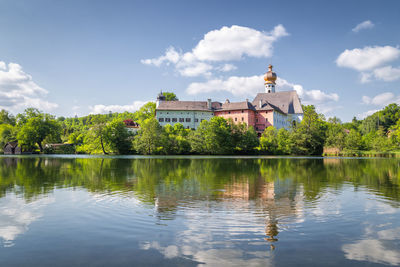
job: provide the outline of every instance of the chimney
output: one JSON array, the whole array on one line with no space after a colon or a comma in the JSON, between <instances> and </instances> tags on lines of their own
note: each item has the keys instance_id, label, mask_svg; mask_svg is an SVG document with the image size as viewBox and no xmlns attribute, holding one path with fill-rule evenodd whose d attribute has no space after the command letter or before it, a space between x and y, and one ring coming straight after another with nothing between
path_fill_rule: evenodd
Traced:
<instances>
[{"instance_id":1,"label":"chimney","mask_svg":"<svg viewBox=\"0 0 400 267\"><path fill-rule=\"evenodd\" d=\"M212 110L210 109L212 109L212 104L211 99L207 99L208 103L207 104L208 109Z\"/></svg>"},{"instance_id":2,"label":"chimney","mask_svg":"<svg viewBox=\"0 0 400 267\"><path fill-rule=\"evenodd\" d=\"M259 108L263 107L262 106L262 100L259 100Z\"/></svg>"}]
</instances>

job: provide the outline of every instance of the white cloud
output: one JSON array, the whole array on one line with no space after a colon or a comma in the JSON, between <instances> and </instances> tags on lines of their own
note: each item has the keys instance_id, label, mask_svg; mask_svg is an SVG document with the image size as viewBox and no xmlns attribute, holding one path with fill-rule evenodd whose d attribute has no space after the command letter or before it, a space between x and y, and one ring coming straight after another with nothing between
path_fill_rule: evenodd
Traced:
<instances>
[{"instance_id":1,"label":"white cloud","mask_svg":"<svg viewBox=\"0 0 400 267\"><path fill-rule=\"evenodd\" d=\"M205 76L211 75L211 72L210 72L213 68L212 66L206 63L201 62L197 62L196 64L185 66L184 68L178 69L178 72L183 76L189 77L193 77L201 75L207 75Z\"/></svg>"},{"instance_id":2,"label":"white cloud","mask_svg":"<svg viewBox=\"0 0 400 267\"><path fill-rule=\"evenodd\" d=\"M177 63L181 57L181 55L176 51L174 47L170 47L166 49L165 55L161 56L158 58L151 59L147 59L141 60L142 65L143 64L150 65L154 65L158 67L162 65L161 64L165 63L168 64L173 63Z\"/></svg>"},{"instance_id":3,"label":"white cloud","mask_svg":"<svg viewBox=\"0 0 400 267\"><path fill-rule=\"evenodd\" d=\"M142 106L148 102L149 101L135 101L130 105L104 105L100 104L92 106L89 106L90 112L92 114L102 114L112 112L116 112L121 113L126 111L131 112L137 111Z\"/></svg>"},{"instance_id":4,"label":"white cloud","mask_svg":"<svg viewBox=\"0 0 400 267\"><path fill-rule=\"evenodd\" d=\"M374 27L375 25L369 20L365 20L367 21L364 21L360 23L353 28L352 31L357 33L358 32L361 30L366 29L370 29Z\"/></svg>"},{"instance_id":5,"label":"white cloud","mask_svg":"<svg viewBox=\"0 0 400 267\"><path fill-rule=\"evenodd\" d=\"M375 69L373 72L374 77L379 80L388 81L392 81L400 79L400 68L394 68L391 66L386 66L384 67Z\"/></svg>"},{"instance_id":6,"label":"white cloud","mask_svg":"<svg viewBox=\"0 0 400 267\"><path fill-rule=\"evenodd\" d=\"M335 93L326 93L320 90L304 90L303 86L298 84L294 84L287 81L278 77L277 82L277 89L296 90L299 96L302 100L303 105L304 104L312 104L316 105L325 103L331 101L337 102L339 99L339 95Z\"/></svg>"},{"instance_id":7,"label":"white cloud","mask_svg":"<svg viewBox=\"0 0 400 267\"><path fill-rule=\"evenodd\" d=\"M360 71L365 71L373 69L388 62L392 61L396 59L400 56L400 50L398 47L386 46L376 46L372 47L368 46L361 49L359 48L350 50L346 49L345 51L340 54L336 61L337 66L351 68Z\"/></svg>"},{"instance_id":8,"label":"white cloud","mask_svg":"<svg viewBox=\"0 0 400 267\"><path fill-rule=\"evenodd\" d=\"M256 75L247 77L232 76L225 79L214 79L203 82L194 82L189 85L186 91L189 94L193 95L203 93L218 92L223 91L228 92L236 96L255 96L257 93L264 92L263 81L263 75ZM291 83L283 79L278 77L276 87L277 91L296 90L303 104L315 104L319 112L327 113L334 109L336 105L332 105L339 100L339 95L335 93L326 93L320 90L305 90L302 85Z\"/></svg>"},{"instance_id":9,"label":"white cloud","mask_svg":"<svg viewBox=\"0 0 400 267\"><path fill-rule=\"evenodd\" d=\"M228 72L234 70L238 69L237 68L235 65L231 64L225 64L217 68L219 71L224 72Z\"/></svg>"},{"instance_id":10,"label":"white cloud","mask_svg":"<svg viewBox=\"0 0 400 267\"><path fill-rule=\"evenodd\" d=\"M247 77L232 76L226 79L217 79L209 80L205 82L195 82L190 84L187 89L187 93L192 95L201 93L205 93L222 91L226 91L231 93L236 96L243 96L250 95L254 96L257 92L261 92L263 89L263 75L258 76L257 75L253 76Z\"/></svg>"},{"instance_id":11,"label":"white cloud","mask_svg":"<svg viewBox=\"0 0 400 267\"><path fill-rule=\"evenodd\" d=\"M365 104L370 104L378 106L382 106L382 107L392 103L400 103L400 95L396 97L392 92L387 92L379 94L372 98L367 96L362 96L362 102Z\"/></svg>"},{"instance_id":12,"label":"white cloud","mask_svg":"<svg viewBox=\"0 0 400 267\"><path fill-rule=\"evenodd\" d=\"M48 91L42 88L35 83L30 75L24 72L19 64L13 63L6 64L5 62L0 61L0 107L12 111L18 111L30 107L34 107L43 110L48 111L58 107L58 105L43 99L48 93Z\"/></svg>"},{"instance_id":13,"label":"white cloud","mask_svg":"<svg viewBox=\"0 0 400 267\"><path fill-rule=\"evenodd\" d=\"M372 109L374 110L369 110L365 112L358 114L357 113L357 118L359 119L363 119L373 114L378 111L380 110L378 109Z\"/></svg>"},{"instance_id":14,"label":"white cloud","mask_svg":"<svg viewBox=\"0 0 400 267\"><path fill-rule=\"evenodd\" d=\"M241 60L245 56L261 58L262 57L266 58L272 56L273 44L280 38L288 35L285 28L281 25L277 25L271 32L262 32L251 28L234 25L230 27L225 26L220 29L211 31L205 34L202 40L189 52L184 53L178 52L173 47L169 47L164 55L157 58L140 60L143 64L152 65L159 67L163 64L174 64L177 71L183 76L187 76L191 77L196 76L203 75L210 76L211 70L228 71L237 68L231 64L227 64L221 67L211 65L216 62Z\"/></svg>"},{"instance_id":15,"label":"white cloud","mask_svg":"<svg viewBox=\"0 0 400 267\"><path fill-rule=\"evenodd\" d=\"M253 57L270 57L272 54L272 44L280 38L288 35L284 27L281 25L276 26L270 33L261 32L251 28L234 25L230 27L225 26L218 30L211 31L204 35L204 37L193 50L192 52L198 60L218 61L239 60L245 55Z\"/></svg>"}]
</instances>

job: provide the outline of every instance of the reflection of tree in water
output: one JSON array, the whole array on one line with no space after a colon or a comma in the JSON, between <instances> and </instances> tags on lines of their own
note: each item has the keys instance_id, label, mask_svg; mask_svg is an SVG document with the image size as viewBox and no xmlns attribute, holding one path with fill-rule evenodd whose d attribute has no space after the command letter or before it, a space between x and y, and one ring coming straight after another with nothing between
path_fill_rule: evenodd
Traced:
<instances>
[{"instance_id":1,"label":"reflection of tree in water","mask_svg":"<svg viewBox=\"0 0 400 267\"><path fill-rule=\"evenodd\" d=\"M92 193L123 194L127 196L133 196L142 202L155 207L156 215L160 220L174 219L178 211L183 208L209 209L211 205L227 203L239 212L241 208L246 207L250 210L256 210L257 215L261 220L265 220L265 239L273 250L285 218L297 216L297 198L300 194L303 200L313 202L322 196L330 188L341 192L342 187L352 184L355 188L362 187L367 188L370 194L382 195L393 201L391 205L399 205L400 195L399 182L400 172L399 161L395 159L364 160L344 159L327 160L317 159L240 159L218 158L194 159L189 158L179 159L147 158L127 159L101 158L17 157L1 157L0 162L0 198L11 192L21 195L30 201L51 193L56 188L80 188Z\"/></svg>"},{"instance_id":2,"label":"reflection of tree in water","mask_svg":"<svg viewBox=\"0 0 400 267\"><path fill-rule=\"evenodd\" d=\"M231 194L242 194L243 199L247 194L250 199L266 199L262 194L266 183L273 182L275 186L275 201L282 198L282 191L278 195L276 190L287 189L295 193L293 189L301 185L304 190L305 201L312 201L319 198L326 188L331 188L339 190L346 184L352 183L355 187L364 186L379 194L394 200L400 200L400 192L399 185L400 169L398 159L359 160L349 159L330 160L314 159L242 159L216 158L196 159L186 158L182 159L148 158L127 159L105 158L70 158L48 157L1 157L0 162L0 197L10 191L22 194L28 199L43 194L51 193L55 187L75 187L84 188L91 192L113 192L120 193L133 192L141 201L151 204L157 203L161 214L165 211L175 210L179 206L191 201L202 200L220 200L227 197L230 189ZM224 194L220 190L227 190ZM245 187L240 189L235 187Z\"/></svg>"}]
</instances>

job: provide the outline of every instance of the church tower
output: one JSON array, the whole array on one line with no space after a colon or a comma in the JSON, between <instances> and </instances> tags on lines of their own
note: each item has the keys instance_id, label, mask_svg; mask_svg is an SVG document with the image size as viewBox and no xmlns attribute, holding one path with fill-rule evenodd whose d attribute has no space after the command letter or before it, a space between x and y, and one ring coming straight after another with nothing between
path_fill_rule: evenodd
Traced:
<instances>
[{"instance_id":1,"label":"church tower","mask_svg":"<svg viewBox=\"0 0 400 267\"><path fill-rule=\"evenodd\" d=\"M272 71L273 66L270 64L268 67L268 71L265 75L264 77L265 83L265 92L268 93L275 93L275 82L277 78L277 77L276 73Z\"/></svg>"}]
</instances>

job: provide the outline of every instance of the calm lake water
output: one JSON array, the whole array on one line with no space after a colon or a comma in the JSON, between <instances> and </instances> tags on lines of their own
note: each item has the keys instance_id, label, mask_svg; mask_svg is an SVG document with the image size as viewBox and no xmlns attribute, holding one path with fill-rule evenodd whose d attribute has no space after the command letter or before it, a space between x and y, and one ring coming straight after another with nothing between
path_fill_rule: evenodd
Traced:
<instances>
[{"instance_id":1,"label":"calm lake water","mask_svg":"<svg viewBox=\"0 0 400 267\"><path fill-rule=\"evenodd\" d=\"M230 157L82 157L57 156L52 157L0 157L0 266L195 266L200 265L225 266L359 266L400 265L400 160L383 158L375 159Z\"/></svg>"}]
</instances>

